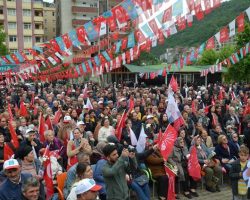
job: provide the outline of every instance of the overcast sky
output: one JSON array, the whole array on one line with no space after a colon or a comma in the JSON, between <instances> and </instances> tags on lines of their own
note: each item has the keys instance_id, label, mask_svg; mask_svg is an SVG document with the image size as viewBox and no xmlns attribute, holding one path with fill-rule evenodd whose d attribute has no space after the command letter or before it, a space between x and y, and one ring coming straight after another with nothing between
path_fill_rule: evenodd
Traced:
<instances>
[{"instance_id":1,"label":"overcast sky","mask_svg":"<svg viewBox=\"0 0 250 200\"><path fill-rule=\"evenodd\" d=\"M54 0L42 0L45 2L49 2L50 3L54 2Z\"/></svg>"}]
</instances>

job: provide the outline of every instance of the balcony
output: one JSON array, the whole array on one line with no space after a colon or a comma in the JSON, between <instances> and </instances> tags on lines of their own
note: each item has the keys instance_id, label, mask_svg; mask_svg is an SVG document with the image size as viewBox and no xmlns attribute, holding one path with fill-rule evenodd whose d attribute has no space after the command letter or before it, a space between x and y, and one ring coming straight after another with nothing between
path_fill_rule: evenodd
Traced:
<instances>
[{"instance_id":1,"label":"balcony","mask_svg":"<svg viewBox=\"0 0 250 200\"><path fill-rule=\"evenodd\" d=\"M17 35L17 29L8 29L8 35Z\"/></svg>"},{"instance_id":2,"label":"balcony","mask_svg":"<svg viewBox=\"0 0 250 200\"><path fill-rule=\"evenodd\" d=\"M16 2L14 1L15 2L10 1L6 1L6 7L8 8L12 8L16 9Z\"/></svg>"},{"instance_id":3,"label":"balcony","mask_svg":"<svg viewBox=\"0 0 250 200\"><path fill-rule=\"evenodd\" d=\"M32 22L32 18L29 16L23 16L23 23L31 23Z\"/></svg>"},{"instance_id":4,"label":"balcony","mask_svg":"<svg viewBox=\"0 0 250 200\"><path fill-rule=\"evenodd\" d=\"M72 22L72 26L77 26L82 25L88 22L90 20L77 19L73 19Z\"/></svg>"},{"instance_id":5,"label":"balcony","mask_svg":"<svg viewBox=\"0 0 250 200\"><path fill-rule=\"evenodd\" d=\"M4 15L2 14L0 14L0 21L3 21L4 19Z\"/></svg>"},{"instance_id":6,"label":"balcony","mask_svg":"<svg viewBox=\"0 0 250 200\"><path fill-rule=\"evenodd\" d=\"M9 15L7 16L8 22L16 22L17 21L16 16Z\"/></svg>"},{"instance_id":7,"label":"balcony","mask_svg":"<svg viewBox=\"0 0 250 200\"><path fill-rule=\"evenodd\" d=\"M24 29L23 31L23 35L26 36L32 36L32 30L30 29Z\"/></svg>"},{"instance_id":8,"label":"balcony","mask_svg":"<svg viewBox=\"0 0 250 200\"><path fill-rule=\"evenodd\" d=\"M98 13L98 8L88 7L84 7L72 6L72 13Z\"/></svg>"},{"instance_id":9,"label":"balcony","mask_svg":"<svg viewBox=\"0 0 250 200\"><path fill-rule=\"evenodd\" d=\"M39 2L34 2L33 5L34 10L35 9L39 9L40 10L41 9L42 11L43 7L43 3Z\"/></svg>"},{"instance_id":10,"label":"balcony","mask_svg":"<svg viewBox=\"0 0 250 200\"><path fill-rule=\"evenodd\" d=\"M15 42L9 42L8 44L8 48L11 49L18 49L18 42L17 41Z\"/></svg>"},{"instance_id":11,"label":"balcony","mask_svg":"<svg viewBox=\"0 0 250 200\"><path fill-rule=\"evenodd\" d=\"M43 16L34 16L34 22L43 22L44 21Z\"/></svg>"},{"instance_id":12,"label":"balcony","mask_svg":"<svg viewBox=\"0 0 250 200\"><path fill-rule=\"evenodd\" d=\"M32 46L32 42L24 42L24 47L25 49L32 48L33 44Z\"/></svg>"},{"instance_id":13,"label":"balcony","mask_svg":"<svg viewBox=\"0 0 250 200\"><path fill-rule=\"evenodd\" d=\"M37 35L44 35L44 29L34 29L34 34Z\"/></svg>"},{"instance_id":14,"label":"balcony","mask_svg":"<svg viewBox=\"0 0 250 200\"><path fill-rule=\"evenodd\" d=\"M0 0L0 7L4 6L3 5L3 0Z\"/></svg>"},{"instance_id":15,"label":"balcony","mask_svg":"<svg viewBox=\"0 0 250 200\"><path fill-rule=\"evenodd\" d=\"M23 2L22 5L22 9L31 9L31 3L27 3Z\"/></svg>"}]
</instances>

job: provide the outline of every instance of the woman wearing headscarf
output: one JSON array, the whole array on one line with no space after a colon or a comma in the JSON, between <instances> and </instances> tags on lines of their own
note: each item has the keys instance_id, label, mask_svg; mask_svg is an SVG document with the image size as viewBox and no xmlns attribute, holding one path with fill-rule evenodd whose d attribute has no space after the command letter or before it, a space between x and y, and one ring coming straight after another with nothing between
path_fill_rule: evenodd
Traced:
<instances>
[{"instance_id":1,"label":"woman wearing headscarf","mask_svg":"<svg viewBox=\"0 0 250 200\"><path fill-rule=\"evenodd\" d=\"M190 149L191 152L192 148L196 147L197 151L197 153L198 161L201 166L203 172L205 172L205 179L206 189L211 192L221 191L220 190L219 185L222 174L222 169L220 166L220 162L216 159L215 158L215 153L210 150L202 143L202 138L199 136L195 136L192 142L193 147L192 145Z\"/></svg>"},{"instance_id":2,"label":"woman wearing headscarf","mask_svg":"<svg viewBox=\"0 0 250 200\"><path fill-rule=\"evenodd\" d=\"M183 138L182 137L178 137L175 143L173 150L168 159L168 161L171 165L176 166L178 170L178 175L177 173L178 179L179 183L180 182L184 192L184 196L190 199L193 197L191 196L198 197L198 195L196 191L197 184L196 181L194 181L192 177L189 176L187 172L188 172L187 165L188 167L188 158L190 155L186 146Z\"/></svg>"}]
</instances>

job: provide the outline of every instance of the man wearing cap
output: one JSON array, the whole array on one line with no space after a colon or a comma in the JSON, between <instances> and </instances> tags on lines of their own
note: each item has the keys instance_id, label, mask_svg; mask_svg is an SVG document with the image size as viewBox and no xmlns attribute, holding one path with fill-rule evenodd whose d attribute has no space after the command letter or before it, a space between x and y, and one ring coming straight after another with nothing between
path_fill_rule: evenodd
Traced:
<instances>
[{"instance_id":1,"label":"man wearing cap","mask_svg":"<svg viewBox=\"0 0 250 200\"><path fill-rule=\"evenodd\" d=\"M9 159L4 162L3 168L4 174L5 174L7 178L0 186L0 200L14 199L18 200L22 198L21 195L22 197L21 187L25 180L26 181L29 177L33 177L32 176L31 174L27 174L21 173L21 168L17 160L15 159Z\"/></svg>"},{"instance_id":2,"label":"man wearing cap","mask_svg":"<svg viewBox=\"0 0 250 200\"><path fill-rule=\"evenodd\" d=\"M117 110L118 110L119 113L125 111L123 110L127 110L127 102L125 97L122 97L119 101L120 106L119 106Z\"/></svg>"},{"instance_id":3,"label":"man wearing cap","mask_svg":"<svg viewBox=\"0 0 250 200\"><path fill-rule=\"evenodd\" d=\"M128 159L129 153L128 149L123 149L123 150L120 157L118 156L118 152L116 147L115 145L107 144L103 149L104 156L106 157L107 161L107 163L103 166L103 170L102 170L105 183L106 183L107 196L106 200L125 200L129 199L128 192L128 188L126 178L125 178L129 167L128 164Z\"/></svg>"},{"instance_id":4,"label":"man wearing cap","mask_svg":"<svg viewBox=\"0 0 250 200\"><path fill-rule=\"evenodd\" d=\"M20 146L25 146L27 145L33 148L34 149L36 154L35 157L40 154L39 153L39 152L42 147L42 144L40 142L36 137L36 132L32 129L28 129L26 132L26 138L22 141Z\"/></svg>"},{"instance_id":5,"label":"man wearing cap","mask_svg":"<svg viewBox=\"0 0 250 200\"><path fill-rule=\"evenodd\" d=\"M77 200L96 200L98 193L98 191L103 187L101 186L96 184L94 180L92 179L87 179L89 178L81 180L77 185L75 191L77 196Z\"/></svg>"}]
</instances>

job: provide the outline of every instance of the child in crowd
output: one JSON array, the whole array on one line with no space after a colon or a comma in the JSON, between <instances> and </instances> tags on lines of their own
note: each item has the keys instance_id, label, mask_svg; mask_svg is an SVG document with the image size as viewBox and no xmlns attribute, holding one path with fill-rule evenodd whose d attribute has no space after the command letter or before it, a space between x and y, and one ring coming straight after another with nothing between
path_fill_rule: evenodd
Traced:
<instances>
[{"instance_id":1,"label":"child in crowd","mask_svg":"<svg viewBox=\"0 0 250 200\"><path fill-rule=\"evenodd\" d=\"M247 168L247 164L249 156L249 150L246 146L242 145L239 150L239 159L235 160L232 164L232 168L230 170L229 175L231 179L231 181L233 197L234 200L244 200L248 199L248 188L246 183L243 178L243 173Z\"/></svg>"}]
</instances>

